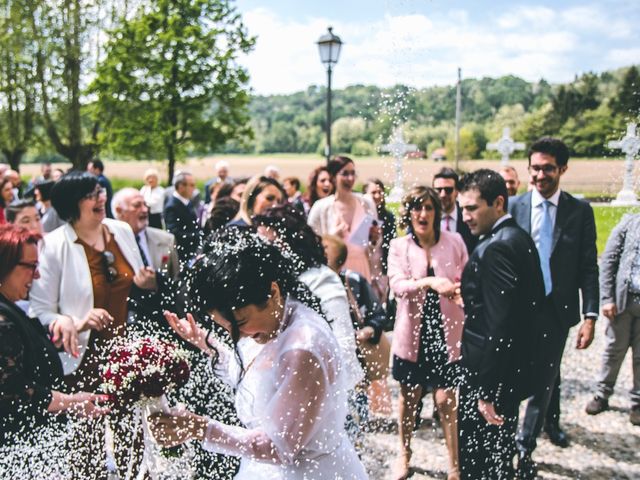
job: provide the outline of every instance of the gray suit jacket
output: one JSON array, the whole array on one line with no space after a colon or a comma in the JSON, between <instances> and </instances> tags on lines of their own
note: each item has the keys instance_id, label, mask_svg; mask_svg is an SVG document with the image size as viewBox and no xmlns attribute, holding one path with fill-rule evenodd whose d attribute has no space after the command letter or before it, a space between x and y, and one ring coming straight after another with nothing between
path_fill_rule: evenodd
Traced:
<instances>
[{"instance_id":1,"label":"gray suit jacket","mask_svg":"<svg viewBox=\"0 0 640 480\"><path fill-rule=\"evenodd\" d=\"M173 235L160 229L150 227L146 227L147 243L151 257L150 261L153 268L167 273L170 279L174 279L178 276L179 270L179 263L175 246L175 239Z\"/></svg>"},{"instance_id":2,"label":"gray suit jacket","mask_svg":"<svg viewBox=\"0 0 640 480\"><path fill-rule=\"evenodd\" d=\"M555 310L555 317L568 328L580 322L580 308L579 289L582 294L582 314L592 313L597 315L599 311L599 292L595 221L592 208L587 202L577 199L563 190L560 195L553 235L552 253L550 263L553 286L551 294ZM522 229L531 234L531 191L522 195L509 199L509 211Z\"/></svg>"},{"instance_id":3,"label":"gray suit jacket","mask_svg":"<svg viewBox=\"0 0 640 480\"><path fill-rule=\"evenodd\" d=\"M631 277L631 270L634 259L639 254L640 240L640 214L629 214L624 216L611 233L601 259L600 281L601 299L601 304L615 303L619 313L625 310L629 285Z\"/></svg>"}]
</instances>

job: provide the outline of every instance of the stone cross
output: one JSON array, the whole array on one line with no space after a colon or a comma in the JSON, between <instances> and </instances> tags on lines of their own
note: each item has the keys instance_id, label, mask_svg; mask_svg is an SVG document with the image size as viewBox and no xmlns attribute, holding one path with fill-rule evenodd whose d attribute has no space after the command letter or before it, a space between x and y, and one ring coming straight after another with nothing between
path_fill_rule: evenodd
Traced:
<instances>
[{"instance_id":1,"label":"stone cross","mask_svg":"<svg viewBox=\"0 0 640 480\"><path fill-rule=\"evenodd\" d=\"M607 144L610 149L618 149L625 153L625 171L622 190L618 194L612 205L639 205L634 189L634 159L640 150L640 137L636 136L636 123L628 123L626 135L620 141L612 141Z\"/></svg>"},{"instance_id":2,"label":"stone cross","mask_svg":"<svg viewBox=\"0 0 640 480\"><path fill-rule=\"evenodd\" d=\"M394 185L387 199L391 202L400 202L404 194L403 179L403 160L406 154L408 153L417 151L417 146L412 144L407 144L404 140L403 131L402 127L396 127L393 132L390 143L382 146L381 151L393 154L395 161L395 180Z\"/></svg>"},{"instance_id":3,"label":"stone cross","mask_svg":"<svg viewBox=\"0 0 640 480\"><path fill-rule=\"evenodd\" d=\"M491 142L487 144L486 149L497 151L502 155L501 165L508 165L511 154L517 150L525 150L525 144L521 142L515 142L510 136L510 129L506 126L503 130L503 136L496 142Z\"/></svg>"}]
</instances>

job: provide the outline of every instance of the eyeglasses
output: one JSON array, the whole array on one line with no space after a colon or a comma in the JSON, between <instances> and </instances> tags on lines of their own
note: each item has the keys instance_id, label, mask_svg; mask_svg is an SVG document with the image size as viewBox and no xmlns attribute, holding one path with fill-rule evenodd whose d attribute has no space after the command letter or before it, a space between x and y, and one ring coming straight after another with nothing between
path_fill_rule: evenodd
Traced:
<instances>
[{"instance_id":1,"label":"eyeglasses","mask_svg":"<svg viewBox=\"0 0 640 480\"><path fill-rule=\"evenodd\" d=\"M98 187L92 192L87 194L83 197L85 199L92 200L96 200L101 196L99 195L105 194L106 190L102 187Z\"/></svg>"},{"instance_id":2,"label":"eyeglasses","mask_svg":"<svg viewBox=\"0 0 640 480\"><path fill-rule=\"evenodd\" d=\"M109 251L105 250L102 254L103 264L105 270L108 283L112 283L118 276L118 272L114 266L115 261L115 257L113 253Z\"/></svg>"},{"instance_id":3,"label":"eyeglasses","mask_svg":"<svg viewBox=\"0 0 640 480\"><path fill-rule=\"evenodd\" d=\"M447 187L435 187L434 189L439 193L441 193L443 191L448 195L452 194L454 190L454 187L449 186Z\"/></svg>"},{"instance_id":4,"label":"eyeglasses","mask_svg":"<svg viewBox=\"0 0 640 480\"><path fill-rule=\"evenodd\" d=\"M38 268L39 267L39 263L37 262L29 263L31 262L18 262L17 265L23 266L23 267L31 269L33 275L35 272Z\"/></svg>"},{"instance_id":5,"label":"eyeglasses","mask_svg":"<svg viewBox=\"0 0 640 480\"><path fill-rule=\"evenodd\" d=\"M534 165L530 165L528 168L529 173L533 175L537 175L540 171L544 172L545 175L549 175L554 173L558 170L558 166L548 164L543 166Z\"/></svg>"}]
</instances>

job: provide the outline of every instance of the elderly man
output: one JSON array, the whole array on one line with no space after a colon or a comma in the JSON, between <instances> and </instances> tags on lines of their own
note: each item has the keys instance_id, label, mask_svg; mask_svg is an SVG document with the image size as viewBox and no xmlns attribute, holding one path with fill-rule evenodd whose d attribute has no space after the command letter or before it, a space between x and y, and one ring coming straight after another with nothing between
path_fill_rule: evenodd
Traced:
<instances>
[{"instance_id":1,"label":"elderly man","mask_svg":"<svg viewBox=\"0 0 640 480\"><path fill-rule=\"evenodd\" d=\"M112 201L112 208L116 218L129 224L134 232L144 263L152 268L165 272L172 278L176 278L179 271L179 265L175 247L175 239L173 235L160 229L148 226L149 210L141 193L133 188L123 188L116 193Z\"/></svg>"},{"instance_id":2,"label":"elderly man","mask_svg":"<svg viewBox=\"0 0 640 480\"><path fill-rule=\"evenodd\" d=\"M205 183L204 190L204 202L208 204L211 200L210 198L211 192L214 186L220 183L233 183L233 179L229 175L229 163L225 160L219 160L215 165L216 177L213 178Z\"/></svg>"},{"instance_id":3,"label":"elderly man","mask_svg":"<svg viewBox=\"0 0 640 480\"><path fill-rule=\"evenodd\" d=\"M195 188L195 181L192 174L186 171L182 171L174 177L173 183L174 191L167 201L165 205L163 214L167 230L175 236L177 247L178 255L181 262L188 262L195 254L200 244L201 236L201 231L197 219L196 208L192 201L193 195Z\"/></svg>"},{"instance_id":4,"label":"elderly man","mask_svg":"<svg viewBox=\"0 0 640 480\"><path fill-rule=\"evenodd\" d=\"M608 398L612 395L619 371L628 350L632 349L633 385L631 392L631 408L629 420L634 425L640 425L640 214L625 215L611 233L601 260L600 284L602 311L608 322L606 328L606 345L603 353L601 370L597 378L595 397L587 403L586 414L597 415L609 408Z\"/></svg>"}]
</instances>

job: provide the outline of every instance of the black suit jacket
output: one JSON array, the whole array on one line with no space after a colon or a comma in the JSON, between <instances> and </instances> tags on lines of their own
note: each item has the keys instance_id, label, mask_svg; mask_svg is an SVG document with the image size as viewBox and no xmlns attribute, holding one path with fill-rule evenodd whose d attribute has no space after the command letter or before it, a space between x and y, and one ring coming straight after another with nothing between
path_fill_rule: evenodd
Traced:
<instances>
[{"instance_id":1,"label":"black suit jacket","mask_svg":"<svg viewBox=\"0 0 640 480\"><path fill-rule=\"evenodd\" d=\"M501 223L477 245L464 269L462 277L462 293L464 302L465 322L462 338L462 363L470 372L470 383L480 390L481 398L504 405L512 405L529 396L537 385L534 374L539 360L542 334L541 321L544 296L544 285L537 251L531 237L510 218Z\"/></svg>"},{"instance_id":2,"label":"black suit jacket","mask_svg":"<svg viewBox=\"0 0 640 480\"><path fill-rule=\"evenodd\" d=\"M550 262L552 281L552 290L551 294L556 318L570 327L580 322L579 289L582 294L582 313L599 313L599 290L595 222L592 207L586 202L578 199L565 192L561 192L558 205L553 237L552 252ZM509 210L516 221L527 233L531 234L531 202L532 194L529 192L510 200Z\"/></svg>"},{"instance_id":3,"label":"black suit jacket","mask_svg":"<svg viewBox=\"0 0 640 480\"><path fill-rule=\"evenodd\" d=\"M174 235L176 242L176 248L181 262L188 261L196 252L200 244L201 236L201 230L198 224L195 210L189 208L182 203L179 199L172 195L165 204L163 214L167 230Z\"/></svg>"},{"instance_id":4,"label":"black suit jacket","mask_svg":"<svg viewBox=\"0 0 640 480\"><path fill-rule=\"evenodd\" d=\"M462 215L462 210L458 204L457 207L457 217L456 230L461 236L464 242L468 253L470 256L473 251L478 243L478 237L474 236L471 232L467 224L463 222Z\"/></svg>"}]
</instances>

